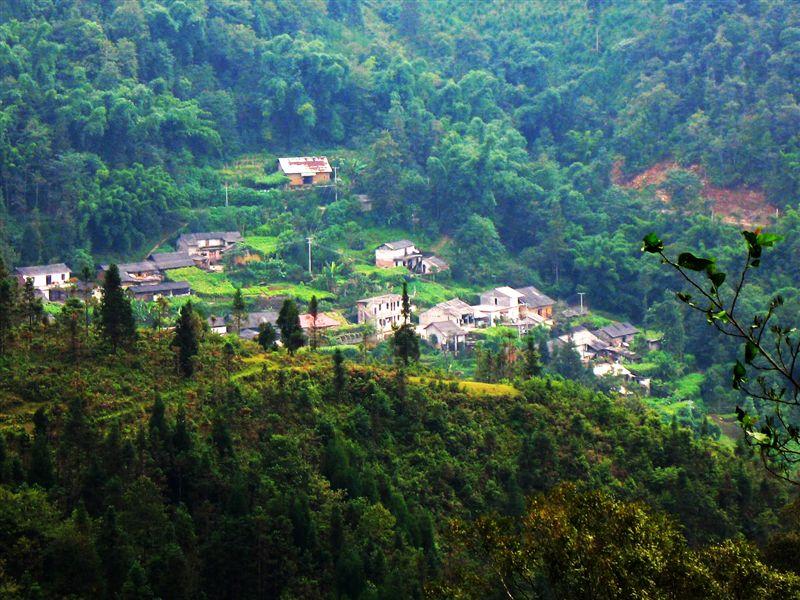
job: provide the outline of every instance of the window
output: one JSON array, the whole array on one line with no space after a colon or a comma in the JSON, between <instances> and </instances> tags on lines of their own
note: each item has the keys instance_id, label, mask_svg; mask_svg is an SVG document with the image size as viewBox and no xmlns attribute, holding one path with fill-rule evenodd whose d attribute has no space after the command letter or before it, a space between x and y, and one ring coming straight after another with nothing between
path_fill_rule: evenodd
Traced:
<instances>
[{"instance_id":1,"label":"window","mask_svg":"<svg viewBox=\"0 0 800 600\"><path fill-rule=\"evenodd\" d=\"M50 275L46 275L46 285L48 285L52 284L52 276Z\"/></svg>"}]
</instances>

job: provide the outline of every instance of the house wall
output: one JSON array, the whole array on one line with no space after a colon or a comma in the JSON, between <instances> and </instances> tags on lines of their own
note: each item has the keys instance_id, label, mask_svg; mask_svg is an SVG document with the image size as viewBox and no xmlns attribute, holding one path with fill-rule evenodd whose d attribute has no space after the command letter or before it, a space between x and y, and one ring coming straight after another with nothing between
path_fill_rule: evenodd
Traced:
<instances>
[{"instance_id":1,"label":"house wall","mask_svg":"<svg viewBox=\"0 0 800 600\"><path fill-rule=\"evenodd\" d=\"M24 285L27 279L32 279L34 288L44 291L50 287L62 285L68 281L69 277L69 272L63 272L59 273L55 273L49 274L51 277L51 284L46 283L48 274L37 275L30 277L19 275L18 278L20 285Z\"/></svg>"},{"instance_id":2,"label":"house wall","mask_svg":"<svg viewBox=\"0 0 800 600\"><path fill-rule=\"evenodd\" d=\"M314 175L313 180L313 184L321 184L330 182L331 178L331 174L326 172L319 172Z\"/></svg>"},{"instance_id":3,"label":"house wall","mask_svg":"<svg viewBox=\"0 0 800 600\"><path fill-rule=\"evenodd\" d=\"M387 301L372 303L361 303L357 305L357 321L359 324L368 323L372 323L377 332L381 333L391 331L393 326L399 326L402 321L402 303L399 299L395 301Z\"/></svg>"},{"instance_id":4,"label":"house wall","mask_svg":"<svg viewBox=\"0 0 800 600\"><path fill-rule=\"evenodd\" d=\"M480 295L480 303L485 305L508 306L517 306L518 302L516 298L511 298L507 296L490 291L491 292L486 292ZM516 318L518 317L518 310Z\"/></svg>"}]
</instances>

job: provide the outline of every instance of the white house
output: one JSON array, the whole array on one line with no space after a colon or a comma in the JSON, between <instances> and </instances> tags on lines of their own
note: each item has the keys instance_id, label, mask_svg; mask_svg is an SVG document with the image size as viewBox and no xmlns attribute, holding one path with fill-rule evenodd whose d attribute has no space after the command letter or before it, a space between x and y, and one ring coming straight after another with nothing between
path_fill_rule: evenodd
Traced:
<instances>
[{"instance_id":1,"label":"white house","mask_svg":"<svg viewBox=\"0 0 800 600\"><path fill-rule=\"evenodd\" d=\"M459 298L455 298L447 301L442 302L419 314L419 324L421 329L431 323L445 321L450 321L462 327L474 327L474 312L473 308Z\"/></svg>"},{"instance_id":2,"label":"white house","mask_svg":"<svg viewBox=\"0 0 800 600\"><path fill-rule=\"evenodd\" d=\"M290 179L289 186L292 187L308 185L322 184L330 182L333 171L326 156L309 156L307 157L284 157L278 159L278 169Z\"/></svg>"},{"instance_id":3,"label":"white house","mask_svg":"<svg viewBox=\"0 0 800 600\"><path fill-rule=\"evenodd\" d=\"M20 267L16 268L15 272L19 281L20 285L24 285L27 279L32 280L33 287L40 292L41 292L45 299L50 300L50 291L66 285L70 277L70 269L63 263L55 263L55 264Z\"/></svg>"},{"instance_id":4,"label":"white house","mask_svg":"<svg viewBox=\"0 0 800 600\"><path fill-rule=\"evenodd\" d=\"M419 273L424 274L433 274L445 271L449 269L448 263L442 259L434 255L430 255L422 258L419 268Z\"/></svg>"},{"instance_id":5,"label":"white house","mask_svg":"<svg viewBox=\"0 0 800 600\"><path fill-rule=\"evenodd\" d=\"M357 312L357 321L359 324L368 323L372 324L379 337L382 337L393 330L393 327L399 327L402 323L403 319L402 312L402 296L398 294L386 294L384 295L362 299L356 302Z\"/></svg>"},{"instance_id":6,"label":"white house","mask_svg":"<svg viewBox=\"0 0 800 600\"><path fill-rule=\"evenodd\" d=\"M401 240L397 241L384 243L375 250L375 264L377 267L388 268L402 266L407 268L413 271L417 271L421 264L422 260L422 254L416 247L414 243L408 240Z\"/></svg>"}]
</instances>

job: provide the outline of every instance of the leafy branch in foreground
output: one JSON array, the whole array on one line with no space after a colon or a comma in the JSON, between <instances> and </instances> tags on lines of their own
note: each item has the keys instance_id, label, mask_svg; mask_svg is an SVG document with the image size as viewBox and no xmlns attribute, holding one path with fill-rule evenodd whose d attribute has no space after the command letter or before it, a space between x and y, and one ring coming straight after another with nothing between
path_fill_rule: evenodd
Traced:
<instances>
[{"instance_id":1,"label":"leafy branch in foreground","mask_svg":"<svg viewBox=\"0 0 800 600\"><path fill-rule=\"evenodd\" d=\"M653 232L643 238L642 252L659 255L663 263L673 267L688 284L691 293L679 292L677 298L691 308L704 313L708 322L720 332L741 342L744 356L734 364L732 370L732 387L771 407L772 414L761 419L736 406L736 415L749 443L758 449L765 466L771 474L800 485L797 469L800 458L800 429L798 425L800 402L800 373L798 367L800 340L796 327L779 323L776 313L784 301L779 294L771 299L765 312L751 316L740 314L739 301L750 271L761 265L763 251L781 240L781 236L757 231L742 231L747 251L743 266L732 284L722 290L727 274L718 270L714 258L696 256L688 252L680 253L675 260L666 255L664 242Z\"/></svg>"}]
</instances>

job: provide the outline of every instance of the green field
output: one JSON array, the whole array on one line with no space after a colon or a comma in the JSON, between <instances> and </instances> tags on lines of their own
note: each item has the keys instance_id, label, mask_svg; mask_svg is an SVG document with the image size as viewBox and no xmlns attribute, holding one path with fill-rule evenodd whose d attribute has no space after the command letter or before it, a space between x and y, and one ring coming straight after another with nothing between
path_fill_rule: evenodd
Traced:
<instances>
[{"instance_id":1,"label":"green field","mask_svg":"<svg viewBox=\"0 0 800 600\"><path fill-rule=\"evenodd\" d=\"M263 255L270 255L276 252L279 242L277 236L244 236L244 245L249 248Z\"/></svg>"},{"instance_id":2,"label":"green field","mask_svg":"<svg viewBox=\"0 0 800 600\"><path fill-rule=\"evenodd\" d=\"M198 296L218 297L230 297L235 293L236 287L227 277L225 273L215 273L204 271L196 267L188 267L169 271L169 278L174 281L187 281ZM272 297L285 295L293 297L307 303L315 294L318 299L326 299L334 297L329 292L313 288L300 284L283 282L279 283L241 288L244 296L255 296Z\"/></svg>"}]
</instances>

